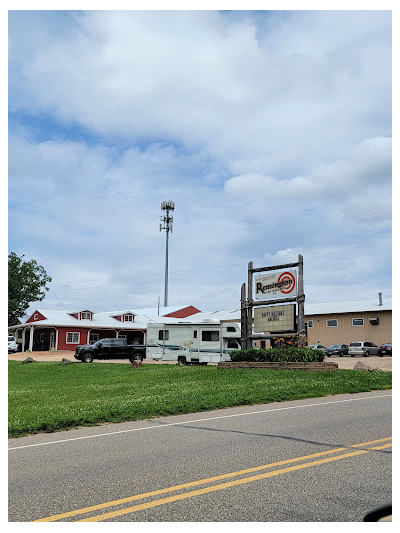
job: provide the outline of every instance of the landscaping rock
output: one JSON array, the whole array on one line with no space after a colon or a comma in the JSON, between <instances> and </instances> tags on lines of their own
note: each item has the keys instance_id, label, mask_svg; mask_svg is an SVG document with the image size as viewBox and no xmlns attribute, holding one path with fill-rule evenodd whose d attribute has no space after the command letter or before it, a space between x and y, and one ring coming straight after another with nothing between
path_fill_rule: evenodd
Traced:
<instances>
[{"instance_id":1,"label":"landscaping rock","mask_svg":"<svg viewBox=\"0 0 400 533\"><path fill-rule=\"evenodd\" d=\"M354 367L353 369L355 370L362 371L378 371L381 369L375 368L373 368L366 364L360 361L358 361Z\"/></svg>"},{"instance_id":2,"label":"landscaping rock","mask_svg":"<svg viewBox=\"0 0 400 533\"><path fill-rule=\"evenodd\" d=\"M23 363L29 363L36 362L35 360L30 357L26 358L26 359L21 362Z\"/></svg>"},{"instance_id":3,"label":"landscaping rock","mask_svg":"<svg viewBox=\"0 0 400 533\"><path fill-rule=\"evenodd\" d=\"M72 363L71 361L65 358L63 358L61 362L63 365L67 365Z\"/></svg>"}]
</instances>

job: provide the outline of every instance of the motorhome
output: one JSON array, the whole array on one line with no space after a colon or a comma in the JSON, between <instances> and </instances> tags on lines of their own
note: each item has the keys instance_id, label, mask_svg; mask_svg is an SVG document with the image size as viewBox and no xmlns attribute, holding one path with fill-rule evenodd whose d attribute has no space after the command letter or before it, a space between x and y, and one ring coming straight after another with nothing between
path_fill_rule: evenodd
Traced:
<instances>
[{"instance_id":1,"label":"motorhome","mask_svg":"<svg viewBox=\"0 0 400 533\"><path fill-rule=\"evenodd\" d=\"M235 349L240 349L240 323L223 323L217 320L206 320L198 323L149 323L147 327L147 334L146 357L154 360L175 361L179 364L203 364L230 361L230 352Z\"/></svg>"}]
</instances>

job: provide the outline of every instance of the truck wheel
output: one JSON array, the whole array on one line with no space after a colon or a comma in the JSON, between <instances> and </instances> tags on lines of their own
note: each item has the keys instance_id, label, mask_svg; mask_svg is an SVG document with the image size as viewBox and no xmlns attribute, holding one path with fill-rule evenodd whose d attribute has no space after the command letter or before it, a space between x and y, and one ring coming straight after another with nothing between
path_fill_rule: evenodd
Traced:
<instances>
[{"instance_id":1,"label":"truck wheel","mask_svg":"<svg viewBox=\"0 0 400 533\"><path fill-rule=\"evenodd\" d=\"M369 355L369 351L367 350L364 355L364 357L368 357Z\"/></svg>"},{"instance_id":2,"label":"truck wheel","mask_svg":"<svg viewBox=\"0 0 400 533\"><path fill-rule=\"evenodd\" d=\"M179 356L178 359L178 363L176 364L181 365L186 365L186 357L182 356Z\"/></svg>"},{"instance_id":3,"label":"truck wheel","mask_svg":"<svg viewBox=\"0 0 400 533\"><path fill-rule=\"evenodd\" d=\"M134 352L129 358L129 360L132 364L135 360L139 360L143 361L143 357L139 352Z\"/></svg>"},{"instance_id":4,"label":"truck wheel","mask_svg":"<svg viewBox=\"0 0 400 533\"><path fill-rule=\"evenodd\" d=\"M89 354L84 354L83 359L82 357L82 362L87 363L92 363L93 361L93 357L92 355L88 353Z\"/></svg>"}]
</instances>

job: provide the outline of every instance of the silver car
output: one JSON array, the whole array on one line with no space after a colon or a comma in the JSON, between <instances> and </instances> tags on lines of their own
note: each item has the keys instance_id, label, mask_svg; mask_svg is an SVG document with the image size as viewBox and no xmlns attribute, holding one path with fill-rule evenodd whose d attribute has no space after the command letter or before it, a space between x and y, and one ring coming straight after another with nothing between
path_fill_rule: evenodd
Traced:
<instances>
[{"instance_id":1,"label":"silver car","mask_svg":"<svg viewBox=\"0 0 400 533\"><path fill-rule=\"evenodd\" d=\"M373 343L369 341L354 341L349 344L349 348L348 352L351 357L353 357L356 355L361 355L367 357L370 355L378 355L378 346Z\"/></svg>"},{"instance_id":2,"label":"silver car","mask_svg":"<svg viewBox=\"0 0 400 533\"><path fill-rule=\"evenodd\" d=\"M316 349L321 350L325 354L327 350L327 348L322 345L308 345L307 348L315 349L316 351Z\"/></svg>"}]
</instances>

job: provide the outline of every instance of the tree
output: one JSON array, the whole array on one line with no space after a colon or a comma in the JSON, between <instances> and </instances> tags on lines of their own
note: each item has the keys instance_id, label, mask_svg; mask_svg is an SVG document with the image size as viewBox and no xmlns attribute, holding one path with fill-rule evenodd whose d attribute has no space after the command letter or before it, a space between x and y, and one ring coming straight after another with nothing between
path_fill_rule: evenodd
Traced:
<instances>
[{"instance_id":1,"label":"tree","mask_svg":"<svg viewBox=\"0 0 400 533\"><path fill-rule=\"evenodd\" d=\"M46 285L51 282L52 278L48 276L44 268L38 264L36 260L23 261L24 255L20 257L13 252L8 255L8 326L16 325L19 319L24 315L31 302L40 301L44 299L46 293L49 289Z\"/></svg>"}]
</instances>

